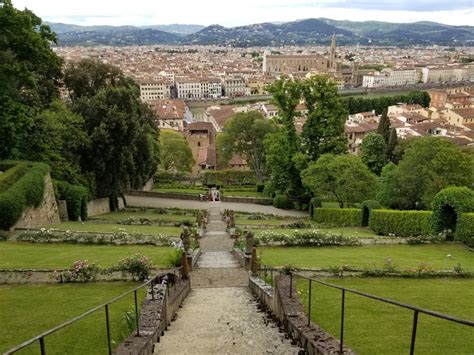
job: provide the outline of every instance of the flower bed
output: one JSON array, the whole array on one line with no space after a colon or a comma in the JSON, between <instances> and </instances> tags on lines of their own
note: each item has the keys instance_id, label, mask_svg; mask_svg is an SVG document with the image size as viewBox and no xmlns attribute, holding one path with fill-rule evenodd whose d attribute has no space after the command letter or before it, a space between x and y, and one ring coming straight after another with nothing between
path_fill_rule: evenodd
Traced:
<instances>
[{"instance_id":1,"label":"flower bed","mask_svg":"<svg viewBox=\"0 0 474 355\"><path fill-rule=\"evenodd\" d=\"M353 246L362 244L357 238L353 238L345 237L340 234L330 233L315 229L311 230L305 230L301 231L297 230L292 234L280 233L278 232L266 231L256 237L255 241L257 245L262 246L280 245L283 246L310 246L314 247L323 246Z\"/></svg>"}]
</instances>

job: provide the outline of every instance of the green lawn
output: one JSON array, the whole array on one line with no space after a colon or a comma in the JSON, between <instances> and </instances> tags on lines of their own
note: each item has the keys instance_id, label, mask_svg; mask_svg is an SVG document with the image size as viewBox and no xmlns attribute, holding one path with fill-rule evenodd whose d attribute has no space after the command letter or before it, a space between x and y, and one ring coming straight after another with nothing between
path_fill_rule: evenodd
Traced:
<instances>
[{"instance_id":1,"label":"green lawn","mask_svg":"<svg viewBox=\"0 0 474 355\"><path fill-rule=\"evenodd\" d=\"M265 220L259 220L241 219L237 218L236 221L237 226L252 226L260 228L264 228L266 226L277 226L286 225L292 223L297 221L295 220L290 220L292 219L286 220L271 219Z\"/></svg>"},{"instance_id":2,"label":"green lawn","mask_svg":"<svg viewBox=\"0 0 474 355\"><path fill-rule=\"evenodd\" d=\"M0 354L5 351L37 335L117 296L137 286L137 283L91 283L93 284L35 285L0 286L0 322L2 330L0 334ZM107 354L107 348L105 314L104 310L100 310L69 327L49 336L45 340L47 354ZM111 329L111 333L115 346L128 336L127 326L124 320L124 316L126 312L133 309L133 293L123 299L111 305L109 309ZM39 343L37 342L18 354L39 354ZM141 291L139 296L143 299L145 291Z\"/></svg>"},{"instance_id":3,"label":"green lawn","mask_svg":"<svg viewBox=\"0 0 474 355\"><path fill-rule=\"evenodd\" d=\"M409 354L413 314L413 311L382 303L346 292L345 311L345 344L360 354ZM474 320L474 280L444 279L422 279L418 280L402 279L326 279L328 282L424 308L470 320ZM419 314L415 354L472 354L474 349L474 328ZM339 339L340 333L340 321L341 291L313 283L311 317L313 321ZM298 280L297 286L307 313L308 291L308 281Z\"/></svg>"},{"instance_id":4,"label":"green lawn","mask_svg":"<svg viewBox=\"0 0 474 355\"><path fill-rule=\"evenodd\" d=\"M155 188L151 191L156 192L174 193L185 194L189 194L196 195L203 194L207 194L208 190L207 189L195 188L181 188L183 189L175 188Z\"/></svg>"},{"instance_id":5,"label":"green lawn","mask_svg":"<svg viewBox=\"0 0 474 355\"><path fill-rule=\"evenodd\" d=\"M191 221L195 221L196 217L192 215L183 215L163 214L159 214L151 212L142 212L118 211L99 215L92 217L89 221L93 222L99 220L109 221L113 221L118 222L130 218L140 219L141 218L146 218L152 220L158 220L178 222L187 220Z\"/></svg>"},{"instance_id":6,"label":"green lawn","mask_svg":"<svg viewBox=\"0 0 474 355\"><path fill-rule=\"evenodd\" d=\"M159 226L137 225L120 225L116 224L94 223L94 220L89 222L64 222L59 224L44 226L48 229L50 228L60 230L64 230L94 232L114 232L120 229L129 233L156 234L161 234L169 236L179 236L182 231L182 229L178 227Z\"/></svg>"},{"instance_id":7,"label":"green lawn","mask_svg":"<svg viewBox=\"0 0 474 355\"><path fill-rule=\"evenodd\" d=\"M280 266L288 264L301 268L327 268L331 266L339 266L346 265L360 269L367 267L382 267L387 257L391 258L392 262L401 269L415 268L419 263L426 263L435 269L451 270L459 263L464 270L474 271L474 253L461 244L434 244L430 245L374 245L355 247L323 247L319 248L283 247L272 247L258 248L256 252L262 255L262 264L272 266Z\"/></svg>"},{"instance_id":8,"label":"green lawn","mask_svg":"<svg viewBox=\"0 0 474 355\"><path fill-rule=\"evenodd\" d=\"M79 259L97 263L104 267L109 267L115 264L121 259L139 252L149 257L156 267L167 267L171 266L170 262L171 248L150 246L115 246L64 244L60 243L56 244L39 244L16 242L0 242L0 269L33 269L38 268L49 269L70 268L73 262Z\"/></svg>"},{"instance_id":9,"label":"green lawn","mask_svg":"<svg viewBox=\"0 0 474 355\"><path fill-rule=\"evenodd\" d=\"M335 228L327 227L317 227L313 228L330 233L342 234L347 237L374 238L382 238L370 229L361 227L333 227ZM268 230L275 233L293 234L298 229L292 228L293 229L283 228L278 228L264 229L258 228L250 229L257 235L261 234ZM268 221L260 221L262 224ZM299 231L303 231L306 229L299 229ZM288 222L283 222L286 224Z\"/></svg>"},{"instance_id":10,"label":"green lawn","mask_svg":"<svg viewBox=\"0 0 474 355\"><path fill-rule=\"evenodd\" d=\"M242 191L242 190L235 191L227 189L225 189L224 192L224 196L233 197L246 197L265 198L269 198L264 193L255 191L255 190Z\"/></svg>"}]
</instances>

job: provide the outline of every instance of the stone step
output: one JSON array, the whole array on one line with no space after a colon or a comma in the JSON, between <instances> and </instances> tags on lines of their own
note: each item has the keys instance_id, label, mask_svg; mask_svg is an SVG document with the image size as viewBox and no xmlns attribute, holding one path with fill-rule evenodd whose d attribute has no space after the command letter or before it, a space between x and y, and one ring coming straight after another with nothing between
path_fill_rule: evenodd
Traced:
<instances>
[{"instance_id":1,"label":"stone step","mask_svg":"<svg viewBox=\"0 0 474 355\"><path fill-rule=\"evenodd\" d=\"M230 252L203 252L199 257L197 264L197 268L231 268L240 267L240 264L238 262Z\"/></svg>"},{"instance_id":2,"label":"stone step","mask_svg":"<svg viewBox=\"0 0 474 355\"><path fill-rule=\"evenodd\" d=\"M249 276L248 272L242 268L235 268L226 267L222 268L195 268L191 274L191 285L192 289L196 288L200 288L237 287L247 287L249 283Z\"/></svg>"}]
</instances>

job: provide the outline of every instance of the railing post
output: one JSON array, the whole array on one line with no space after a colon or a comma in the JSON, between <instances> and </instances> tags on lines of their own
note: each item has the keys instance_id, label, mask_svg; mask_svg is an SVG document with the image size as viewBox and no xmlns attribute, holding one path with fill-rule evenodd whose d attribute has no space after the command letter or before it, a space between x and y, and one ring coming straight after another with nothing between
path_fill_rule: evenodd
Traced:
<instances>
[{"instance_id":1,"label":"railing post","mask_svg":"<svg viewBox=\"0 0 474 355\"><path fill-rule=\"evenodd\" d=\"M110 326L109 313L108 304L105 305L106 323L107 336L108 348L108 354L111 355L112 355L111 337L110 330Z\"/></svg>"},{"instance_id":2,"label":"railing post","mask_svg":"<svg viewBox=\"0 0 474 355\"><path fill-rule=\"evenodd\" d=\"M135 316L137 332L137 337L141 336L140 335L139 328L139 322L138 307L137 294L137 290L134 291L135 310Z\"/></svg>"},{"instance_id":3,"label":"railing post","mask_svg":"<svg viewBox=\"0 0 474 355\"><path fill-rule=\"evenodd\" d=\"M273 268L270 269L271 275L271 284L273 287Z\"/></svg>"},{"instance_id":4,"label":"railing post","mask_svg":"<svg viewBox=\"0 0 474 355\"><path fill-rule=\"evenodd\" d=\"M312 289L312 281L313 280L309 279L309 290L308 307L308 326L310 326L310 325L311 317L310 319L311 313L311 307Z\"/></svg>"},{"instance_id":5,"label":"railing post","mask_svg":"<svg viewBox=\"0 0 474 355\"><path fill-rule=\"evenodd\" d=\"M41 337L39 340L41 355L46 355L45 345L44 338L45 337Z\"/></svg>"},{"instance_id":6,"label":"railing post","mask_svg":"<svg viewBox=\"0 0 474 355\"><path fill-rule=\"evenodd\" d=\"M292 288L293 284L292 286L293 282L293 274L290 270L290 287L289 294L289 298L292 298Z\"/></svg>"},{"instance_id":7,"label":"railing post","mask_svg":"<svg viewBox=\"0 0 474 355\"><path fill-rule=\"evenodd\" d=\"M419 311L417 310L414 311L413 322L412 333L410 351L410 355L413 355L415 350L415 344L417 329L418 315Z\"/></svg>"},{"instance_id":8,"label":"railing post","mask_svg":"<svg viewBox=\"0 0 474 355\"><path fill-rule=\"evenodd\" d=\"M340 338L340 353L341 355L344 353L343 346L344 348L343 342L344 344L344 327L345 307L345 289L342 289L342 293L341 310L341 319Z\"/></svg>"},{"instance_id":9,"label":"railing post","mask_svg":"<svg viewBox=\"0 0 474 355\"><path fill-rule=\"evenodd\" d=\"M153 279L150 284L151 288L151 294L152 300L155 300L155 296L154 291L155 284L154 283L155 279Z\"/></svg>"}]
</instances>

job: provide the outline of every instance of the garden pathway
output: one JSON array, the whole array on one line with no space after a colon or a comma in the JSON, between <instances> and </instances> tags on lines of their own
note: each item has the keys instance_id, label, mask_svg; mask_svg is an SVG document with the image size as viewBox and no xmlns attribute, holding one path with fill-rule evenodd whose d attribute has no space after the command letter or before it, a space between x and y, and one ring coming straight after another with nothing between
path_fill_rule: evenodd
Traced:
<instances>
[{"instance_id":1,"label":"garden pathway","mask_svg":"<svg viewBox=\"0 0 474 355\"><path fill-rule=\"evenodd\" d=\"M204 238L200 242L202 253L191 276L192 290L177 315L177 320L172 322L168 330L155 347L155 354L298 354L300 349L292 344L271 320L258 307L258 303L251 294L248 285L248 272L241 268L231 252L232 248L232 242L225 230L226 226L221 220L219 207L210 208L210 218Z\"/></svg>"}]
</instances>

